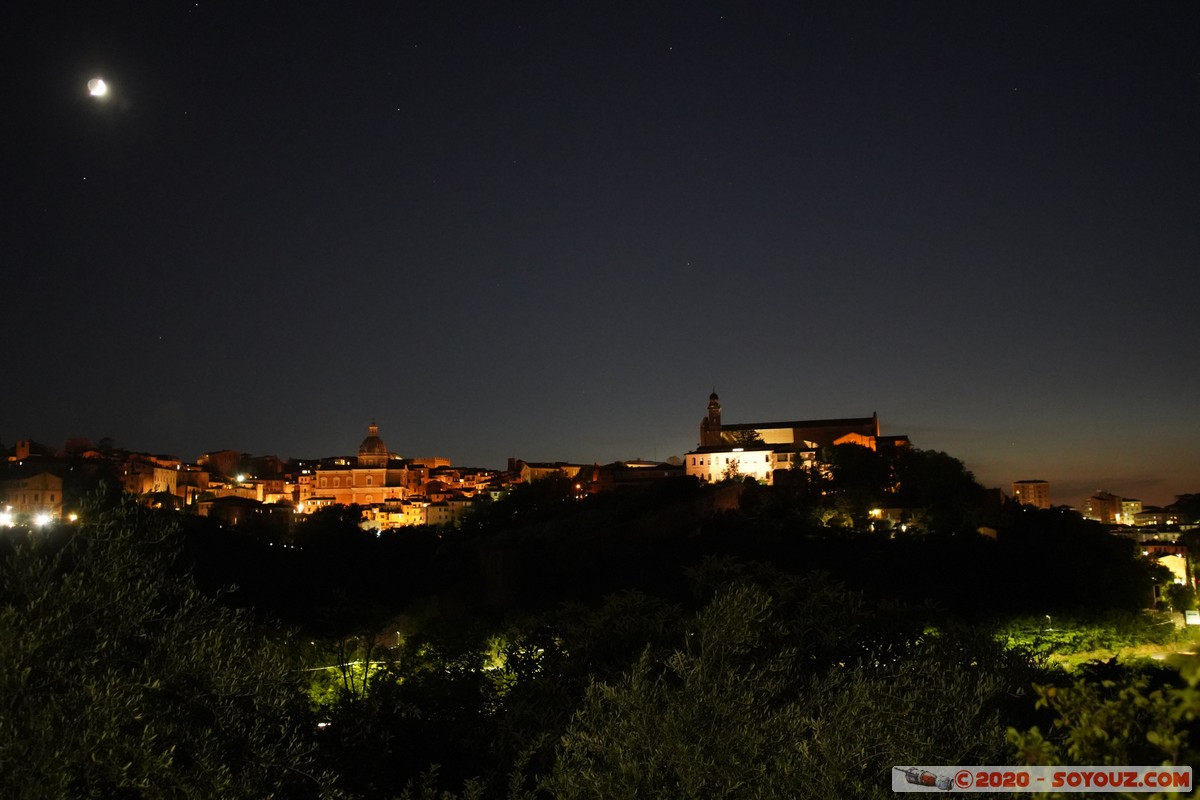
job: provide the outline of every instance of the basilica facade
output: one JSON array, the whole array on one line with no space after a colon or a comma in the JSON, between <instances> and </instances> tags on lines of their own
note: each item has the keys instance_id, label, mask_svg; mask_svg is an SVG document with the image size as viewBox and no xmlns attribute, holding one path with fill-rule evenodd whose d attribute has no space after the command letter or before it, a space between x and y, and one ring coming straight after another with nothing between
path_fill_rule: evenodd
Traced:
<instances>
[{"instance_id":1,"label":"basilica facade","mask_svg":"<svg viewBox=\"0 0 1200 800\"><path fill-rule=\"evenodd\" d=\"M379 434L378 426L373 423L368 426L368 435L362 440L356 457L338 457L323 460L303 483L299 505L302 512L332 505L351 505L368 506L388 502L402 501L412 493L414 481L419 485L427 473L427 467L418 466L415 475L408 462L390 452Z\"/></svg>"}]
</instances>

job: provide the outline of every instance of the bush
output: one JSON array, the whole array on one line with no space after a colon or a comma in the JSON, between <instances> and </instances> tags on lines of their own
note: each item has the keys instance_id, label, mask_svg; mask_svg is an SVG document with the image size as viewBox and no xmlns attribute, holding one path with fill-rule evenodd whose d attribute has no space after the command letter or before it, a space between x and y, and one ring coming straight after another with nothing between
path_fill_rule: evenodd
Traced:
<instances>
[{"instance_id":1,"label":"bush","mask_svg":"<svg viewBox=\"0 0 1200 800\"><path fill-rule=\"evenodd\" d=\"M1021 732L1010 727L1007 736L1019 763L1041 765L1187 765L1200 761L1197 737L1200 733L1200 663L1190 657L1178 673L1179 685L1153 686L1148 675L1138 674L1118 680L1082 678L1067 686L1037 686L1037 707L1053 713L1052 729L1045 735L1038 726Z\"/></svg>"}]
</instances>

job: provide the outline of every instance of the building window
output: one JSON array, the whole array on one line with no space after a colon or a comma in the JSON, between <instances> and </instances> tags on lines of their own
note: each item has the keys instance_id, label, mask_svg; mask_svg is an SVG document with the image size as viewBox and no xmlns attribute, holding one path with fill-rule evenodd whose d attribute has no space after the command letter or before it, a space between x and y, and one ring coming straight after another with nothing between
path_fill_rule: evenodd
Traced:
<instances>
[{"instance_id":1,"label":"building window","mask_svg":"<svg viewBox=\"0 0 1200 800\"><path fill-rule=\"evenodd\" d=\"M366 478L366 485L369 486L373 485L373 477L368 475Z\"/></svg>"}]
</instances>

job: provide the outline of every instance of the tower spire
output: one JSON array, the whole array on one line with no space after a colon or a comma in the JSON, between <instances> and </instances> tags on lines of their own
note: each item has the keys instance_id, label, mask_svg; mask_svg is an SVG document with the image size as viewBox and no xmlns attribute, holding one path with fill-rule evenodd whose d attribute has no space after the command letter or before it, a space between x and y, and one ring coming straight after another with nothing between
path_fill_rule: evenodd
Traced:
<instances>
[{"instance_id":1,"label":"tower spire","mask_svg":"<svg viewBox=\"0 0 1200 800\"><path fill-rule=\"evenodd\" d=\"M721 444L721 406L715 387L710 395L707 410L707 415L702 421L700 427L700 443L702 447Z\"/></svg>"}]
</instances>

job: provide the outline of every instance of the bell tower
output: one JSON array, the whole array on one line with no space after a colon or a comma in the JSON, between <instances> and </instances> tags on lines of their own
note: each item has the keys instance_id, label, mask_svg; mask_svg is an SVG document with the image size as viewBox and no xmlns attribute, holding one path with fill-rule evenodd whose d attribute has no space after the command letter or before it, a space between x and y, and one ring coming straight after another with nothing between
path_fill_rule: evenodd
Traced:
<instances>
[{"instance_id":1,"label":"bell tower","mask_svg":"<svg viewBox=\"0 0 1200 800\"><path fill-rule=\"evenodd\" d=\"M700 423L700 446L717 446L722 444L721 427L721 407L718 396L714 390L710 395L707 410L707 415Z\"/></svg>"}]
</instances>

